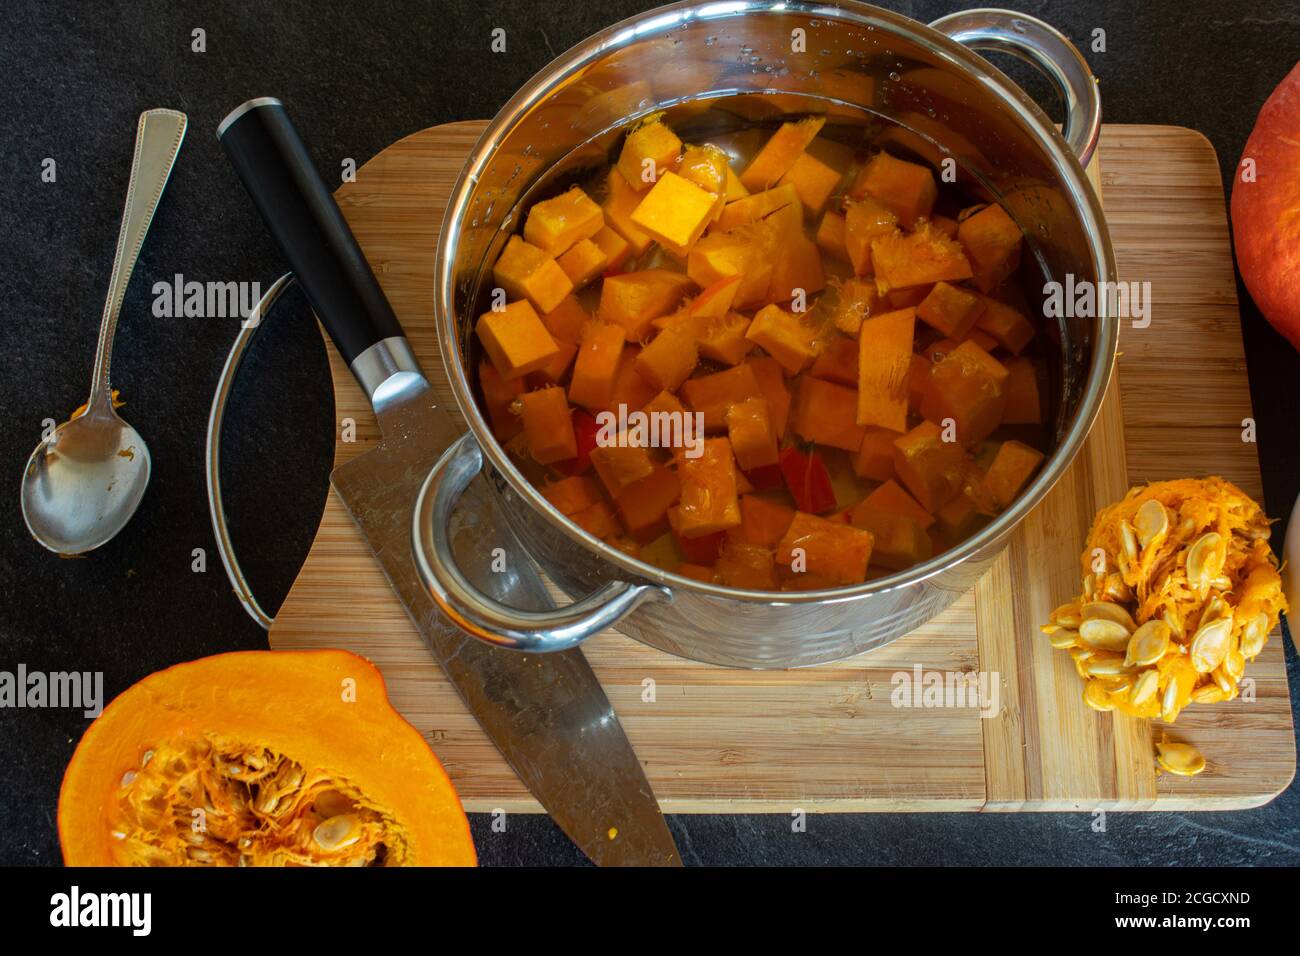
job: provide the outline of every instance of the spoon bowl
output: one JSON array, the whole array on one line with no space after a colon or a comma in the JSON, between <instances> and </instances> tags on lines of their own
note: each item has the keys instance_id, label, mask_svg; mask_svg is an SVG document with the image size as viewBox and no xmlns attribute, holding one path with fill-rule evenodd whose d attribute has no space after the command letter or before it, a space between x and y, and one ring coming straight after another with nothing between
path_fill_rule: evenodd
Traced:
<instances>
[{"instance_id":1,"label":"spoon bowl","mask_svg":"<svg viewBox=\"0 0 1300 956\"><path fill-rule=\"evenodd\" d=\"M24 520L34 539L53 552L70 556L97 548L115 536L136 512L152 473L149 449L137 431L109 409L90 410L61 425L33 451L23 475L21 499Z\"/></svg>"}]
</instances>

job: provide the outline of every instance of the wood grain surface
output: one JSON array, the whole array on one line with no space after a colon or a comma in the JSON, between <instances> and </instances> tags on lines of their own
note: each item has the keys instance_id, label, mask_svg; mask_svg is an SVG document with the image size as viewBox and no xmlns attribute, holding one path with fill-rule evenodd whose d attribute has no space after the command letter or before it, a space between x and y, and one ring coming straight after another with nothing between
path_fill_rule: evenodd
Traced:
<instances>
[{"instance_id":1,"label":"wood grain surface","mask_svg":"<svg viewBox=\"0 0 1300 956\"><path fill-rule=\"evenodd\" d=\"M882 649L842 663L795 671L735 671L672 658L610 631L585 647L666 812L1180 809L1247 807L1265 802L1287 785L1295 770L1295 751L1281 642L1276 633L1249 671L1256 699L1189 708L1168 733L1203 748L1208 771L1190 780L1153 773L1152 734L1164 727L1087 709L1068 655L1052 651L1036 627L1078 588L1078 553L1096 508L1122 495L1131 482L1218 473L1261 495L1255 446L1242 440L1242 423L1251 413L1222 189L1213 148L1198 132L1174 127L1110 126L1103 129L1099 155L1101 189L1122 278L1152 283L1151 324L1121 332L1119 374L1084 450L1066 477L1018 530L1011 545L976 588L927 626ZM367 656L383 670L395 705L431 741L470 810L539 811L433 663L346 513L331 493L313 547L270 632L274 648L343 647ZM336 196L431 378L444 384L432 321L433 251L447 193L484 123L467 121L426 130L401 140L367 163ZM987 720L974 708L901 708L891 702L893 674L982 671L995 675L998 708ZM378 437L374 417L347 369L330 346L338 422L355 421L356 441L336 444L336 463L365 452Z\"/></svg>"}]
</instances>

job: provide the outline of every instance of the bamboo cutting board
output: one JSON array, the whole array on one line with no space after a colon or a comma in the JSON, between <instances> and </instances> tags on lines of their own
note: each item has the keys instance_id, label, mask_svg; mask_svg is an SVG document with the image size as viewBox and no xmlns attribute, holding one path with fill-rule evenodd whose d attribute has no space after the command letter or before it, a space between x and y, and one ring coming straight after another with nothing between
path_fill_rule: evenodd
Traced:
<instances>
[{"instance_id":1,"label":"bamboo cutting board","mask_svg":"<svg viewBox=\"0 0 1300 956\"><path fill-rule=\"evenodd\" d=\"M1175 127L1115 126L1104 128L1100 148L1101 188L1122 278L1152 282L1151 325L1122 330L1118 377L1082 454L975 589L923 628L884 648L846 662L795 671L741 672L675 659L610 631L584 646L667 813L913 810L1207 809L1258 806L1285 788L1295 772L1295 747L1281 640L1276 633L1247 673L1255 679L1255 700L1188 709L1169 732L1202 748L1210 767L1195 779L1155 775L1147 723L1087 709L1068 655L1053 651L1036 629L1053 607L1077 593L1079 552L1095 510L1123 495L1130 482L1218 473L1261 496L1255 446L1242 440L1243 422L1251 413L1222 190L1214 150L1199 133ZM470 811L539 811L432 661L341 504L330 494L314 545L270 632L274 648L345 647L380 665L396 707L432 741ZM467 121L418 132L383 151L337 192L338 199L427 372L443 383L432 321L433 252L446 197L484 123ZM999 706L986 720L973 708L902 708L891 702L894 674L990 671ZM367 450L378 438L374 415L334 348L329 348L338 422L355 421L356 441L336 444L336 464Z\"/></svg>"}]
</instances>

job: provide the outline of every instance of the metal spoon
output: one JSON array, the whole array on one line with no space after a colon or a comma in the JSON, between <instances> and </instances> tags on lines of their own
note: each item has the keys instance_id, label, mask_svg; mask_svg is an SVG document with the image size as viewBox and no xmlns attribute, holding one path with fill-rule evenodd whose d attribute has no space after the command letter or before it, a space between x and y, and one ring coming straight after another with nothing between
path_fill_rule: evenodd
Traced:
<instances>
[{"instance_id":1,"label":"metal spoon","mask_svg":"<svg viewBox=\"0 0 1300 956\"><path fill-rule=\"evenodd\" d=\"M186 130L187 115L173 110L153 109L140 116L126 201L99 336L90 395L83 410L58 428L34 450L25 469L21 489L22 512L29 531L38 542L58 554L78 554L97 548L115 536L134 514L150 478L151 458L143 438L114 411L109 379L112 344L124 295L155 211L164 190Z\"/></svg>"}]
</instances>

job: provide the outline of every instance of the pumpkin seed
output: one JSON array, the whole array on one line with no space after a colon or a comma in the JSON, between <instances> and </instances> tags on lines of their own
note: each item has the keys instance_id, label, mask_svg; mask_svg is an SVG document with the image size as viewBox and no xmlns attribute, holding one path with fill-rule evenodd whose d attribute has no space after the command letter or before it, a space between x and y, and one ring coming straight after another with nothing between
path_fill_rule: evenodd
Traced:
<instances>
[{"instance_id":1,"label":"pumpkin seed","mask_svg":"<svg viewBox=\"0 0 1300 956\"><path fill-rule=\"evenodd\" d=\"M1159 674L1155 669L1149 669L1142 672L1130 692L1130 705L1135 706L1141 706L1154 697L1158 689Z\"/></svg>"},{"instance_id":2,"label":"pumpkin seed","mask_svg":"<svg viewBox=\"0 0 1300 956\"><path fill-rule=\"evenodd\" d=\"M1226 701L1228 697L1224 690L1215 683L1211 683L1202 686L1195 689L1192 694L1192 701L1204 704L1211 704Z\"/></svg>"},{"instance_id":3,"label":"pumpkin seed","mask_svg":"<svg viewBox=\"0 0 1300 956\"><path fill-rule=\"evenodd\" d=\"M1191 744L1163 742L1156 745L1157 753L1157 761L1160 767L1170 773L1182 776L1193 776L1203 771L1206 766L1205 757Z\"/></svg>"},{"instance_id":4,"label":"pumpkin seed","mask_svg":"<svg viewBox=\"0 0 1300 956\"><path fill-rule=\"evenodd\" d=\"M1244 673L1246 660L1244 656L1234 644L1234 642L1230 642L1228 651L1221 665L1225 673L1235 682L1239 682Z\"/></svg>"},{"instance_id":5,"label":"pumpkin seed","mask_svg":"<svg viewBox=\"0 0 1300 956\"><path fill-rule=\"evenodd\" d=\"M1169 525L1168 516L1165 508L1158 500L1149 499L1138 510L1134 519L1135 530L1140 544L1145 549L1154 541L1163 537L1167 532Z\"/></svg>"},{"instance_id":6,"label":"pumpkin seed","mask_svg":"<svg viewBox=\"0 0 1300 956\"><path fill-rule=\"evenodd\" d=\"M1180 709L1178 701L1178 686L1177 681L1171 679L1164 690L1161 702L1161 717L1165 722L1172 723L1176 718Z\"/></svg>"},{"instance_id":7,"label":"pumpkin seed","mask_svg":"<svg viewBox=\"0 0 1300 956\"><path fill-rule=\"evenodd\" d=\"M313 832L313 840L322 848L328 850L340 849L355 843L360 839L361 829L357 820L353 815L346 813L329 818L316 827Z\"/></svg>"},{"instance_id":8,"label":"pumpkin seed","mask_svg":"<svg viewBox=\"0 0 1300 956\"><path fill-rule=\"evenodd\" d=\"M1082 621L1079 605L1075 603L1068 603L1060 606L1051 613L1050 619L1053 623L1069 629L1077 630Z\"/></svg>"},{"instance_id":9,"label":"pumpkin seed","mask_svg":"<svg viewBox=\"0 0 1300 956\"><path fill-rule=\"evenodd\" d=\"M120 786L124 788L130 786L137 777L136 771L128 770L122 776L120 782Z\"/></svg>"},{"instance_id":10,"label":"pumpkin seed","mask_svg":"<svg viewBox=\"0 0 1300 956\"><path fill-rule=\"evenodd\" d=\"M1164 621L1152 620L1143 624L1136 630L1127 646L1126 655L1126 664L1144 667L1155 664L1165 653L1169 646L1172 631Z\"/></svg>"},{"instance_id":11,"label":"pumpkin seed","mask_svg":"<svg viewBox=\"0 0 1300 956\"><path fill-rule=\"evenodd\" d=\"M1190 657L1193 667L1200 673L1210 673L1221 664L1227 654L1232 627L1232 617L1219 618L1199 628L1193 638L1190 647Z\"/></svg>"},{"instance_id":12,"label":"pumpkin seed","mask_svg":"<svg viewBox=\"0 0 1300 956\"><path fill-rule=\"evenodd\" d=\"M1247 659L1252 659L1259 654L1267 640L1268 624L1268 614L1260 613L1249 619L1244 625L1241 636L1241 652Z\"/></svg>"},{"instance_id":13,"label":"pumpkin seed","mask_svg":"<svg viewBox=\"0 0 1300 956\"><path fill-rule=\"evenodd\" d=\"M1122 550L1122 555L1130 563L1137 560L1138 554L1138 539L1133 527L1128 521L1120 521L1120 534Z\"/></svg>"},{"instance_id":14,"label":"pumpkin seed","mask_svg":"<svg viewBox=\"0 0 1300 956\"><path fill-rule=\"evenodd\" d=\"M1113 619L1100 617L1085 619L1079 627L1079 637L1090 646L1106 651L1122 651L1126 649L1132 633L1129 627Z\"/></svg>"},{"instance_id":15,"label":"pumpkin seed","mask_svg":"<svg viewBox=\"0 0 1300 956\"><path fill-rule=\"evenodd\" d=\"M1085 622L1091 619L1103 619L1113 621L1121 625L1131 633L1137 626L1129 612L1122 606L1116 603L1099 601L1085 603L1081 610L1082 617Z\"/></svg>"},{"instance_id":16,"label":"pumpkin seed","mask_svg":"<svg viewBox=\"0 0 1300 956\"><path fill-rule=\"evenodd\" d=\"M1086 704L1095 710L1104 712L1113 710L1115 705L1111 700L1108 691L1102 682L1097 680L1089 680L1085 685L1083 697Z\"/></svg>"},{"instance_id":17,"label":"pumpkin seed","mask_svg":"<svg viewBox=\"0 0 1300 956\"><path fill-rule=\"evenodd\" d=\"M1196 540L1188 551L1186 559L1186 573L1189 584L1199 592L1204 592L1214 578L1218 576L1222 568L1223 558L1219 555L1222 538L1217 532L1208 532Z\"/></svg>"},{"instance_id":18,"label":"pumpkin seed","mask_svg":"<svg viewBox=\"0 0 1300 956\"><path fill-rule=\"evenodd\" d=\"M1183 636L1183 629L1181 619L1177 613L1171 609L1167 609L1163 613L1161 618L1169 627L1173 636L1180 640Z\"/></svg>"},{"instance_id":19,"label":"pumpkin seed","mask_svg":"<svg viewBox=\"0 0 1300 956\"><path fill-rule=\"evenodd\" d=\"M1215 684L1229 697L1235 696L1237 688L1237 681L1227 673L1221 664L1211 674Z\"/></svg>"},{"instance_id":20,"label":"pumpkin seed","mask_svg":"<svg viewBox=\"0 0 1300 956\"><path fill-rule=\"evenodd\" d=\"M1132 600L1132 592L1119 573L1107 575L1104 594L1113 601L1122 602L1128 602Z\"/></svg>"},{"instance_id":21,"label":"pumpkin seed","mask_svg":"<svg viewBox=\"0 0 1300 956\"><path fill-rule=\"evenodd\" d=\"M1060 629L1048 636L1049 642L1054 649L1067 649L1077 646L1078 635L1077 631Z\"/></svg>"},{"instance_id":22,"label":"pumpkin seed","mask_svg":"<svg viewBox=\"0 0 1300 956\"><path fill-rule=\"evenodd\" d=\"M1099 654L1087 662L1087 671L1090 677L1110 677L1124 675L1128 670L1121 655L1117 654Z\"/></svg>"}]
</instances>

